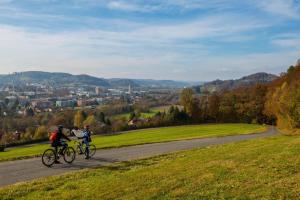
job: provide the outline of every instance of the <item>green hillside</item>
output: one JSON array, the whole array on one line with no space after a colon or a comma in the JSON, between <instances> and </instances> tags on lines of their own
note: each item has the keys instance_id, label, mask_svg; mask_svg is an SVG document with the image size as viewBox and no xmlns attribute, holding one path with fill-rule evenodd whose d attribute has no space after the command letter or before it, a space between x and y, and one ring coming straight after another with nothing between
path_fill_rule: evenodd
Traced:
<instances>
[{"instance_id":1,"label":"green hillside","mask_svg":"<svg viewBox=\"0 0 300 200\"><path fill-rule=\"evenodd\" d=\"M300 137L277 136L272 138L254 140L182 152L148 159L122 163L111 166L71 173L66 175L53 177L7 187L0 190L1 199L114 199L228 199L299 199L300 166Z\"/></svg>"},{"instance_id":2,"label":"green hillside","mask_svg":"<svg viewBox=\"0 0 300 200\"><path fill-rule=\"evenodd\" d=\"M217 137L230 135L245 134L260 132L266 131L266 127L258 125L244 124L218 124L216 125L202 125L182 126L161 128L157 128L140 130L125 132L121 134L106 136L97 136L93 137L93 143L99 148L109 148L125 146L141 144L162 142L188 139L210 137ZM33 146L25 147L20 147L9 149L4 152L0 152L0 161L19 159L29 157L38 156L42 154L45 149L49 148L49 144L38 144ZM72 145L74 143L69 143Z\"/></svg>"}]
</instances>

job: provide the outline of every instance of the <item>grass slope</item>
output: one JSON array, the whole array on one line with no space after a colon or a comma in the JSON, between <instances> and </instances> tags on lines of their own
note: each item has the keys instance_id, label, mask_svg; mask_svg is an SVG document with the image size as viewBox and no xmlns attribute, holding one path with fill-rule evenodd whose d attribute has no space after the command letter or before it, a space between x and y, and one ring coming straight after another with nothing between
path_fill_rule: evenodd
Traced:
<instances>
[{"instance_id":1,"label":"grass slope","mask_svg":"<svg viewBox=\"0 0 300 200\"><path fill-rule=\"evenodd\" d=\"M248 141L182 152L141 160L117 164L113 166L75 172L61 176L47 178L32 182L15 185L0 189L0 198L4 200L9 199L111 199L300 199L300 136L277 136L272 138L258 139Z\"/></svg>"},{"instance_id":2,"label":"grass slope","mask_svg":"<svg viewBox=\"0 0 300 200\"><path fill-rule=\"evenodd\" d=\"M178 140L198 138L211 137L215 137L231 135L242 134L247 134L257 132L262 132L267 128L259 125L241 124L218 124L216 125L201 125L183 126L171 127L148 129L139 130L127 132L122 134L107 136L95 136L93 139L93 143L99 148L109 148L141 144L161 142ZM33 145L29 147L19 147L8 150L4 152L0 152L0 161L10 160L41 155L45 149L49 148L49 144L40 144L38 145Z\"/></svg>"}]
</instances>

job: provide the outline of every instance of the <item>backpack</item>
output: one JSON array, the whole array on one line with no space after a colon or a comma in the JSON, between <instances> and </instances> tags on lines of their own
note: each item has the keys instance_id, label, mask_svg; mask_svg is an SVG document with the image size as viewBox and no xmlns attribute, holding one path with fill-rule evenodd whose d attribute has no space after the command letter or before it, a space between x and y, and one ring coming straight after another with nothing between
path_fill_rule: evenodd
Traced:
<instances>
[{"instance_id":1,"label":"backpack","mask_svg":"<svg viewBox=\"0 0 300 200\"><path fill-rule=\"evenodd\" d=\"M50 134L49 140L52 142L54 142L57 138L57 134L59 133L56 132L54 132Z\"/></svg>"}]
</instances>

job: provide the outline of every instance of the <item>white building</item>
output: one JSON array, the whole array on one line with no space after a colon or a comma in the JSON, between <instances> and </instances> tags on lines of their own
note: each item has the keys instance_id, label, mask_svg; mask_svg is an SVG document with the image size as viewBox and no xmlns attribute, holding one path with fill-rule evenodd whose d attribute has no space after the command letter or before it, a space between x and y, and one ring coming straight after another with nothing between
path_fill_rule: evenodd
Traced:
<instances>
[{"instance_id":1,"label":"white building","mask_svg":"<svg viewBox=\"0 0 300 200\"><path fill-rule=\"evenodd\" d=\"M129 83L128 90L128 94L131 95L132 93L132 89L130 84Z\"/></svg>"},{"instance_id":2,"label":"white building","mask_svg":"<svg viewBox=\"0 0 300 200\"><path fill-rule=\"evenodd\" d=\"M100 87L96 87L95 90L96 95L100 95L101 91L101 88Z\"/></svg>"}]
</instances>

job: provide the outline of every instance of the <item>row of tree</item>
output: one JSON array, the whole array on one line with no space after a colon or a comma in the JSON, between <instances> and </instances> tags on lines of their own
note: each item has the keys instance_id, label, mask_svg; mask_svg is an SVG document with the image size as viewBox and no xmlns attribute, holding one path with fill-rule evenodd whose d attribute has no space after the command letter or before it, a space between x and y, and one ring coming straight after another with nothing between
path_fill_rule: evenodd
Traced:
<instances>
[{"instance_id":1,"label":"row of tree","mask_svg":"<svg viewBox=\"0 0 300 200\"><path fill-rule=\"evenodd\" d=\"M282 74L280 78L271 83L266 85L258 84L254 86L239 88L234 90L221 92L212 94L207 93L203 93L197 96L193 89L184 89L182 92L180 101L191 120L198 123L205 122L238 122L249 123L272 124L277 124L280 128L291 129L300 128L300 65L296 66L291 66L286 73Z\"/></svg>"}]
</instances>

